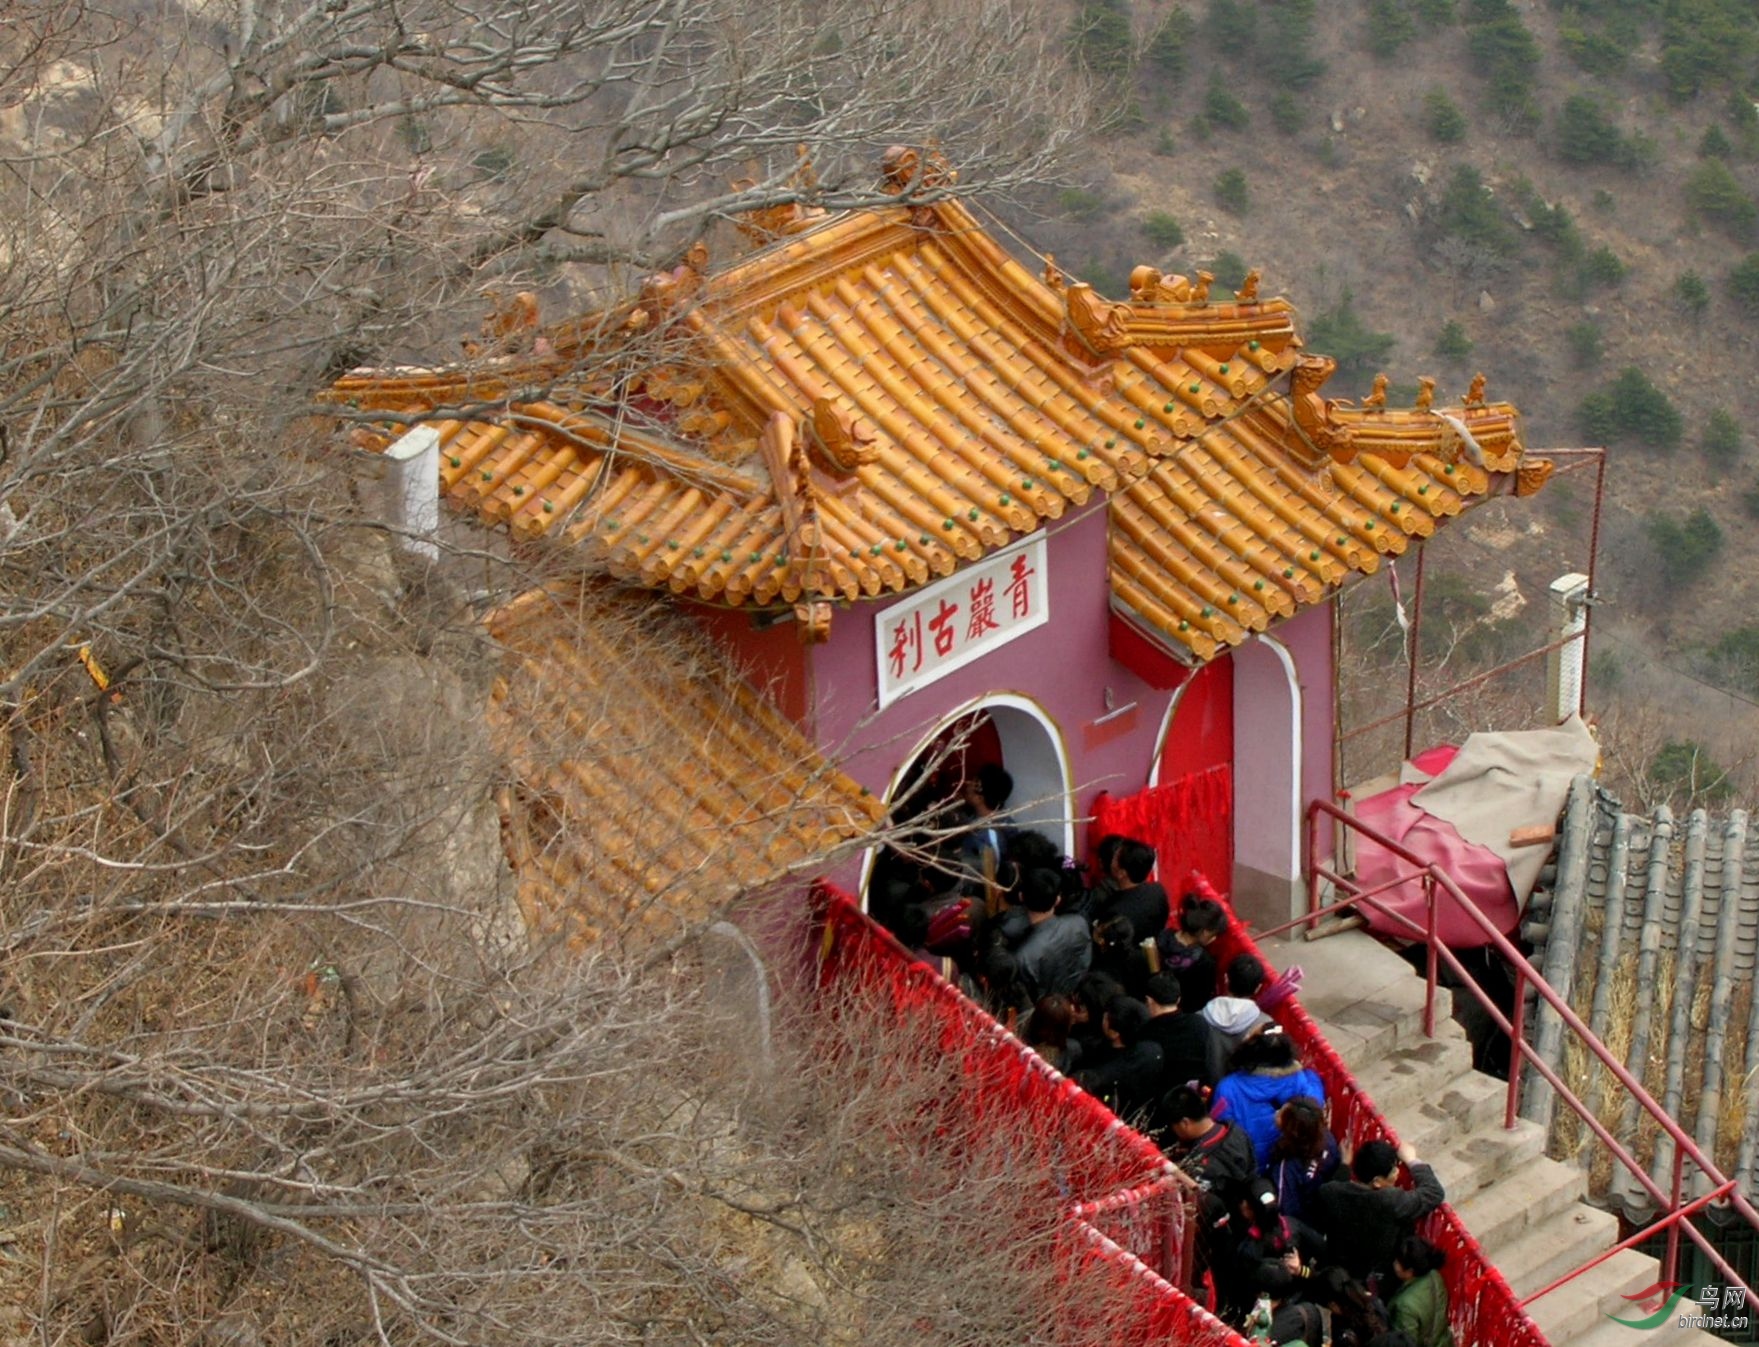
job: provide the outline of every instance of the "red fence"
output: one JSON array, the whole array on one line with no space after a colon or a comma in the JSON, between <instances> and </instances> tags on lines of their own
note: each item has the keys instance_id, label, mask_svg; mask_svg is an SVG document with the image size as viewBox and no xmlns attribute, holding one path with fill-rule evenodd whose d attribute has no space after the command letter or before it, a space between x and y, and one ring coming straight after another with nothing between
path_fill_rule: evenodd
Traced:
<instances>
[{"instance_id":1,"label":"red fence","mask_svg":"<svg viewBox=\"0 0 1759 1347\"><path fill-rule=\"evenodd\" d=\"M1172 1343L1198 1347L1243 1347L1244 1341L1172 1283L1185 1272L1187 1212L1172 1166L1155 1145L1054 1069L864 915L849 896L821 883L813 894L821 929L819 985L853 984L880 998L882 1010L917 1025L961 1060L961 1085L946 1105L960 1128L1005 1129L1025 1168L1041 1168L1056 1177L1046 1200L1062 1204L1062 1340L1085 1347L1139 1347Z\"/></svg>"},{"instance_id":2,"label":"red fence","mask_svg":"<svg viewBox=\"0 0 1759 1347\"><path fill-rule=\"evenodd\" d=\"M1446 1205L1428 1218L1423 1234L1448 1255L1442 1274L1449 1293L1450 1324L1457 1347L1549 1347L1544 1336L1522 1307L1522 1302L1451 1209ZM1293 997L1270 1011L1293 1041L1303 1060L1325 1083L1332 1128L1347 1156L1362 1142L1380 1139L1397 1144L1398 1137L1316 1024ZM1277 971L1231 912L1229 929L1212 950L1222 968L1237 954L1251 953L1265 963L1268 974ZM1205 896L1219 897L1200 876L1193 876L1191 886Z\"/></svg>"},{"instance_id":3,"label":"red fence","mask_svg":"<svg viewBox=\"0 0 1759 1347\"><path fill-rule=\"evenodd\" d=\"M1057 1171L1067 1231L1065 1340L1088 1347L1145 1347L1173 1343L1195 1347L1244 1347L1244 1341L1172 1283L1188 1280L1186 1212L1168 1163L1156 1146L1055 1070L866 917L849 896L821 884L814 895L822 929L820 986L848 979L883 996L891 1013L908 1017L962 1056L965 1089L947 1104L952 1115L984 1125L1008 1127L1028 1155ZM1445 1251L1451 1325L1457 1347L1549 1347L1502 1276L1448 1206L1428 1217L1425 1236ZM1325 1084L1333 1129L1348 1155L1363 1141L1398 1138L1312 1019L1292 996L1271 1010ZM1239 953L1252 953L1276 971L1229 908L1230 928L1213 949L1220 966ZM1186 889L1228 904L1199 873L1191 873ZM1083 1325L1084 1313L1106 1305L1104 1324Z\"/></svg>"}]
</instances>

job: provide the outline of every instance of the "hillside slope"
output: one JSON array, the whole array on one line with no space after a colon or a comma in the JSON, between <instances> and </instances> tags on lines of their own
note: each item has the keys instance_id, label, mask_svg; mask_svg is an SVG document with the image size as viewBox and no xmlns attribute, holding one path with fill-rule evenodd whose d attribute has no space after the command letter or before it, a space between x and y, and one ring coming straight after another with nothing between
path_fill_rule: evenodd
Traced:
<instances>
[{"instance_id":1,"label":"hillside slope","mask_svg":"<svg viewBox=\"0 0 1759 1347\"><path fill-rule=\"evenodd\" d=\"M1759 243L1759 114L1749 96L1759 61L1759 8L1729 0L1182 0L1181 4L1088 0L1072 13L1071 43L1079 58L1115 81L1121 111L1086 184L1043 203L1046 217L1027 226L1068 270L1120 295L1136 262L1184 272L1207 266L1226 285L1248 264L1301 308L1314 346L1349 358L1334 391L1355 394L1378 368L1391 372L1395 401L1428 373L1452 396L1478 371L1525 410L1531 446L1610 445L1601 551L1601 709L1641 704L1663 737L1727 738L1736 758L1759 683L1748 644L1728 635L1753 622L1752 511L1759 509L1754 356L1759 330L1759 276L1738 291L1739 266ZM1530 600L1559 572L1584 560L1592 477L1584 473L1510 514L1477 560L1460 557L1485 593L1514 565ZM1708 693L1699 678L1739 695Z\"/></svg>"}]
</instances>

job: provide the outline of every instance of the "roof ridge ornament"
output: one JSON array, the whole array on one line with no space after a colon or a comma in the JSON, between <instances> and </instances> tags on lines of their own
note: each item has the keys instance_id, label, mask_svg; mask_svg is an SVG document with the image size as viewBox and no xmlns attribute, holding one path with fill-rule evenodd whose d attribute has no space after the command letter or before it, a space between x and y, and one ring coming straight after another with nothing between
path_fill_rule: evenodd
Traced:
<instances>
[{"instance_id":1,"label":"roof ridge ornament","mask_svg":"<svg viewBox=\"0 0 1759 1347\"><path fill-rule=\"evenodd\" d=\"M1336 418L1339 401L1322 397L1319 390L1336 371L1337 362L1328 356L1303 353L1297 357L1291 374L1290 401L1295 425L1302 438L1315 449L1344 464L1353 463L1358 451L1353 433Z\"/></svg>"},{"instance_id":2,"label":"roof ridge ornament","mask_svg":"<svg viewBox=\"0 0 1759 1347\"><path fill-rule=\"evenodd\" d=\"M803 200L794 200L747 210L738 214L734 220L735 228L756 246L763 247L778 238L804 231L826 218L829 214L822 206ZM795 146L796 167L784 182L802 196L817 201L819 178L812 163L808 146L802 141ZM755 191L760 183L754 164L750 175L730 182L731 189L738 192Z\"/></svg>"}]
</instances>

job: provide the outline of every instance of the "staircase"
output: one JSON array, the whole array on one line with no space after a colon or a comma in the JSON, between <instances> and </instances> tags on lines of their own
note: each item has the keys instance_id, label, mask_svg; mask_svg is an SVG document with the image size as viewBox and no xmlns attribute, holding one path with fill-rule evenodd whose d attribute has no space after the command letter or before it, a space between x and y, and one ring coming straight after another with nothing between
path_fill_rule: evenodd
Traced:
<instances>
[{"instance_id":1,"label":"staircase","mask_svg":"<svg viewBox=\"0 0 1759 1347\"><path fill-rule=\"evenodd\" d=\"M1436 1038L1423 1036L1424 982L1404 960L1362 932L1349 932L1314 942L1266 941L1262 949L1276 967L1300 966L1307 971L1299 999L1395 1132L1433 1166L1455 1211L1518 1296L1525 1296L1618 1242L1618 1222L1612 1214L1586 1204L1584 1172L1545 1157L1543 1131L1524 1119L1512 1131L1502 1128L1507 1083L1471 1069L1471 1048L1461 1027L1449 1015L1448 991L1438 990ZM1647 1313L1621 1297L1653 1287L1662 1277L1657 1259L1627 1249L1526 1307L1554 1347L1722 1347L1713 1335L1676 1326L1678 1313L1696 1313L1695 1303L1683 1300L1667 1323L1648 1331L1609 1321L1608 1313L1635 1320Z\"/></svg>"}]
</instances>

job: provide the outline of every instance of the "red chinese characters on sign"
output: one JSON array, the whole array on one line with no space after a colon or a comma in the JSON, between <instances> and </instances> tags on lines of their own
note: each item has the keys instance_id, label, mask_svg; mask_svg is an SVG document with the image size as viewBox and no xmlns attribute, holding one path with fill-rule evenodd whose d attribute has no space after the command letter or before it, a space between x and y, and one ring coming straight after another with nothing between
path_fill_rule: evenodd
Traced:
<instances>
[{"instance_id":1,"label":"red chinese characters on sign","mask_svg":"<svg viewBox=\"0 0 1759 1347\"><path fill-rule=\"evenodd\" d=\"M1021 554L1014 559L1010 568L1010 579L1007 589L1012 609L1012 616L1016 619L1027 617L1030 613L1032 595L1030 579L1037 572L1030 564L1027 554Z\"/></svg>"},{"instance_id":2,"label":"red chinese characters on sign","mask_svg":"<svg viewBox=\"0 0 1759 1347\"><path fill-rule=\"evenodd\" d=\"M969 592L969 621L966 634L967 641L979 640L988 632L998 629L995 612L994 582L983 578L972 585Z\"/></svg>"},{"instance_id":3,"label":"red chinese characters on sign","mask_svg":"<svg viewBox=\"0 0 1759 1347\"><path fill-rule=\"evenodd\" d=\"M1045 539L1041 533L984 559L894 605L876 616L880 702L882 706L951 672L1048 621Z\"/></svg>"},{"instance_id":4,"label":"red chinese characters on sign","mask_svg":"<svg viewBox=\"0 0 1759 1347\"><path fill-rule=\"evenodd\" d=\"M939 603L938 612L928 623L933 635L934 650L937 656L946 657L953 652L958 640L957 615L960 607L943 599Z\"/></svg>"},{"instance_id":5,"label":"red chinese characters on sign","mask_svg":"<svg viewBox=\"0 0 1759 1347\"><path fill-rule=\"evenodd\" d=\"M892 632L889 656L893 678L903 678L907 672L911 673L920 671L922 664L922 626L921 613L906 614L898 621Z\"/></svg>"}]
</instances>

